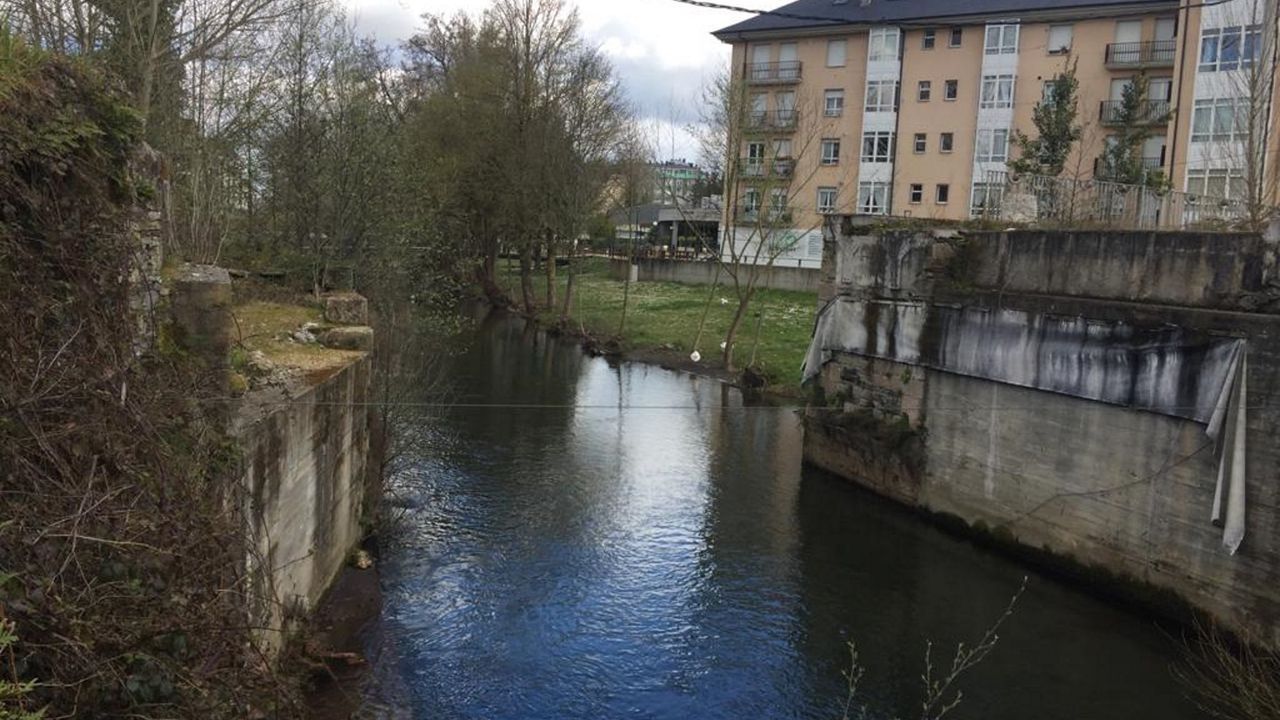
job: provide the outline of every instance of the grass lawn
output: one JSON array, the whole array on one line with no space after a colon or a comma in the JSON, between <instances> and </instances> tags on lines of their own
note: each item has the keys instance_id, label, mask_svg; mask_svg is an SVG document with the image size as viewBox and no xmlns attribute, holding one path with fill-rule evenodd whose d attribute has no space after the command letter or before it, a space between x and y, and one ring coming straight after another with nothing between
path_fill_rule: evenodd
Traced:
<instances>
[{"instance_id":1,"label":"grass lawn","mask_svg":"<svg viewBox=\"0 0 1280 720\"><path fill-rule=\"evenodd\" d=\"M786 393L798 391L801 363L810 340L817 299L815 293L768 290L759 291L738 334L735 365L742 367L748 363L756 336L756 312L763 312L755 365L769 380L773 390ZM690 354L711 287L642 281L631 285L627 320L622 340L624 350L664 348ZM572 316L597 337L611 337L617 334L624 294L624 282L608 277L608 259L591 258L581 261ZM711 308L698 350L708 365L719 368L720 346L738 304L731 285L718 287L712 295ZM510 297L519 298L518 275L514 270L506 276ZM538 298L545 298L545 278L537 274L534 287ZM558 300L562 300L568 270L560 267ZM559 307L544 314L549 322L558 317Z\"/></svg>"}]
</instances>

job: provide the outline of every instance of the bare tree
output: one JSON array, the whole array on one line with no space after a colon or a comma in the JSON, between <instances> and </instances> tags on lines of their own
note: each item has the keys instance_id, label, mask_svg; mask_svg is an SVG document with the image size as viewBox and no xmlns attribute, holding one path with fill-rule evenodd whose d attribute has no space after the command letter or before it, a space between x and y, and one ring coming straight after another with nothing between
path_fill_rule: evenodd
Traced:
<instances>
[{"instance_id":1,"label":"bare tree","mask_svg":"<svg viewBox=\"0 0 1280 720\"><path fill-rule=\"evenodd\" d=\"M779 258L794 250L804 236L821 228L820 219L798 228L804 213L821 219L822 212L834 212L834 208L818 208L814 180L822 166L818 157L825 113L813 98L800 98L793 107L766 112L752 102L746 79L722 72L704 89L704 121L698 135L704 167L724 178L723 213L724 225L719 243L699 234L700 243L713 252L728 285L733 289L737 304L724 340L722 360L726 370L734 371L735 343L751 305Z\"/></svg>"},{"instance_id":2,"label":"bare tree","mask_svg":"<svg viewBox=\"0 0 1280 720\"><path fill-rule=\"evenodd\" d=\"M1244 205L1242 223L1247 229L1260 230L1276 215L1277 193L1280 189L1280 175L1269 146L1272 141L1273 109L1271 105L1275 87L1277 62L1277 12L1275 3L1261 0L1236 0L1218 9L1230 26L1211 40L1213 51L1209 56L1216 71L1205 76L1220 81L1224 96L1209 100L1197 101L1192 118L1192 141L1205 143L1208 167L1196 171L1197 175L1189 184L1190 189L1206 196L1228 198Z\"/></svg>"}]
</instances>

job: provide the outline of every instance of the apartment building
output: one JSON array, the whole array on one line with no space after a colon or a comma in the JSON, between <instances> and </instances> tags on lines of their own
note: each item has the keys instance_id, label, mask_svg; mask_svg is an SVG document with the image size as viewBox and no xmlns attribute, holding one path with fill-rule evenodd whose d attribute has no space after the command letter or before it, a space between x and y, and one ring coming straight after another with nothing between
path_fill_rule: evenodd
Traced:
<instances>
[{"instance_id":1,"label":"apartment building","mask_svg":"<svg viewBox=\"0 0 1280 720\"><path fill-rule=\"evenodd\" d=\"M746 211L785 203L795 233L813 235L826 212L962 219L976 215L1004 185L992 182L1015 153L1014 131L1036 137L1032 114L1061 72L1074 63L1079 84L1079 120L1084 129L1063 174L1077 179L1106 178L1105 147L1118 129L1124 86L1143 76L1148 88L1139 121L1151 130L1143 150L1143 164L1167 177L1175 190L1222 198L1241 197L1248 158L1264 152L1268 164L1277 159L1278 146L1271 110L1278 88L1266 82L1261 145L1258 122L1248 123L1250 97L1260 71L1275 72L1275 0L801 0L718 31L715 36L732 46L732 71L745 87L748 109L740 152L749 175L787 178L784 191L775 182L766 198L748 182L741 183L738 206Z\"/></svg>"}]
</instances>

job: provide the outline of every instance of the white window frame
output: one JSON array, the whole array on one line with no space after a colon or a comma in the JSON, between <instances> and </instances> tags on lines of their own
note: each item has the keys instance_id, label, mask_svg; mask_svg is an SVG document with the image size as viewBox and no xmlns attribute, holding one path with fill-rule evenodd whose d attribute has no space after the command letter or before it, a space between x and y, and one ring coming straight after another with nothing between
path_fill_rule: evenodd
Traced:
<instances>
[{"instance_id":1,"label":"white window frame","mask_svg":"<svg viewBox=\"0 0 1280 720\"><path fill-rule=\"evenodd\" d=\"M831 166L838 165L840 159L841 141L837 138L826 138L821 141L821 148L820 163L824 166Z\"/></svg>"},{"instance_id":2,"label":"white window frame","mask_svg":"<svg viewBox=\"0 0 1280 720\"><path fill-rule=\"evenodd\" d=\"M980 109L990 109L1013 108L1015 85L1016 80L1013 74L996 74L992 75L983 75L980 98Z\"/></svg>"},{"instance_id":3,"label":"white window frame","mask_svg":"<svg viewBox=\"0 0 1280 720\"><path fill-rule=\"evenodd\" d=\"M875 215L887 215L889 210L889 183L876 181L860 182L858 188L858 197L857 210L860 214Z\"/></svg>"},{"instance_id":4,"label":"white window frame","mask_svg":"<svg viewBox=\"0 0 1280 720\"><path fill-rule=\"evenodd\" d=\"M757 213L760 209L760 192L758 188L750 187L745 190L743 197L743 204L742 211L746 213Z\"/></svg>"},{"instance_id":5,"label":"white window frame","mask_svg":"<svg viewBox=\"0 0 1280 720\"><path fill-rule=\"evenodd\" d=\"M1074 26L1070 24L1057 24L1049 26L1047 36L1047 53L1050 55L1059 55L1069 53L1073 45L1074 37ZM1061 36L1055 40L1055 35Z\"/></svg>"},{"instance_id":6,"label":"white window frame","mask_svg":"<svg viewBox=\"0 0 1280 720\"><path fill-rule=\"evenodd\" d=\"M945 132L940 133L939 142L939 153L950 153L954 152L954 138L955 136L953 132ZM949 138L950 143L946 142Z\"/></svg>"},{"instance_id":7,"label":"white window frame","mask_svg":"<svg viewBox=\"0 0 1280 720\"><path fill-rule=\"evenodd\" d=\"M944 81L944 91L943 100L946 102L955 102L958 98L958 79L948 79Z\"/></svg>"},{"instance_id":8,"label":"white window frame","mask_svg":"<svg viewBox=\"0 0 1280 720\"><path fill-rule=\"evenodd\" d=\"M1251 109L1249 98L1218 98L1196 100L1194 104L1190 138L1191 142L1219 142L1248 139L1248 115Z\"/></svg>"},{"instance_id":9,"label":"white window frame","mask_svg":"<svg viewBox=\"0 0 1280 720\"><path fill-rule=\"evenodd\" d=\"M770 209L772 213L778 214L786 212L788 204L787 188L772 188L770 192Z\"/></svg>"},{"instance_id":10,"label":"white window frame","mask_svg":"<svg viewBox=\"0 0 1280 720\"><path fill-rule=\"evenodd\" d=\"M935 204L942 205L947 205L950 201L950 183L938 183L935 187ZM944 188L947 196L945 200L942 197L944 190Z\"/></svg>"},{"instance_id":11,"label":"white window frame","mask_svg":"<svg viewBox=\"0 0 1280 720\"><path fill-rule=\"evenodd\" d=\"M817 198L816 209L819 214L831 214L835 213L838 207L838 188L834 187L819 187L817 190Z\"/></svg>"},{"instance_id":12,"label":"white window frame","mask_svg":"<svg viewBox=\"0 0 1280 720\"><path fill-rule=\"evenodd\" d=\"M848 44L847 39L834 39L828 41L827 50L826 66L830 68L841 67L845 67L847 63L847 50Z\"/></svg>"},{"instance_id":13,"label":"white window frame","mask_svg":"<svg viewBox=\"0 0 1280 720\"><path fill-rule=\"evenodd\" d=\"M909 185L909 203L915 205L923 204L923 184L914 183Z\"/></svg>"},{"instance_id":14,"label":"white window frame","mask_svg":"<svg viewBox=\"0 0 1280 720\"><path fill-rule=\"evenodd\" d=\"M924 154L927 150L927 133L915 133L913 140L913 152L916 154Z\"/></svg>"},{"instance_id":15,"label":"white window frame","mask_svg":"<svg viewBox=\"0 0 1280 720\"><path fill-rule=\"evenodd\" d=\"M936 48L937 34L936 28L931 28L923 30L922 38L922 42L921 46L922 50L932 50Z\"/></svg>"},{"instance_id":16,"label":"white window frame","mask_svg":"<svg viewBox=\"0 0 1280 720\"><path fill-rule=\"evenodd\" d=\"M984 38L984 54L989 55L999 55L1016 54L1018 50L1020 28L1019 24L990 24L986 26Z\"/></svg>"},{"instance_id":17,"label":"white window frame","mask_svg":"<svg viewBox=\"0 0 1280 720\"><path fill-rule=\"evenodd\" d=\"M1004 194L1004 185L997 183L974 183L971 194L970 216L976 218L985 215L985 211L994 205L998 206ZM994 197L996 202L991 202Z\"/></svg>"},{"instance_id":18,"label":"white window frame","mask_svg":"<svg viewBox=\"0 0 1280 720\"><path fill-rule=\"evenodd\" d=\"M949 29L948 46L950 48L959 48L963 46L964 28L961 26L954 26Z\"/></svg>"},{"instance_id":19,"label":"white window frame","mask_svg":"<svg viewBox=\"0 0 1280 720\"><path fill-rule=\"evenodd\" d=\"M870 131L862 133L862 140L860 161L866 163L884 163L893 162L895 140L893 131Z\"/></svg>"},{"instance_id":20,"label":"white window frame","mask_svg":"<svg viewBox=\"0 0 1280 720\"><path fill-rule=\"evenodd\" d=\"M1257 25L1248 25L1206 29L1201 32L1200 55L1198 61L1199 72L1211 72L1228 71L1247 68L1257 61L1261 50L1261 27ZM1236 39L1236 56L1229 60L1223 60L1223 50L1229 37Z\"/></svg>"},{"instance_id":21,"label":"white window frame","mask_svg":"<svg viewBox=\"0 0 1280 720\"><path fill-rule=\"evenodd\" d=\"M824 94L824 115L827 117L842 117L844 109L845 91L842 89L827 89Z\"/></svg>"},{"instance_id":22,"label":"white window frame","mask_svg":"<svg viewBox=\"0 0 1280 720\"><path fill-rule=\"evenodd\" d=\"M917 90L917 102L931 102L932 84L930 80L922 80L918 81Z\"/></svg>"},{"instance_id":23,"label":"white window frame","mask_svg":"<svg viewBox=\"0 0 1280 720\"><path fill-rule=\"evenodd\" d=\"M977 134L975 157L976 162L1007 162L1008 156L1008 144L1010 133L1009 129L980 129Z\"/></svg>"},{"instance_id":24,"label":"white window frame","mask_svg":"<svg viewBox=\"0 0 1280 720\"><path fill-rule=\"evenodd\" d=\"M792 140L789 138L776 138L774 141L774 155L775 159L787 160L792 159Z\"/></svg>"},{"instance_id":25,"label":"white window frame","mask_svg":"<svg viewBox=\"0 0 1280 720\"><path fill-rule=\"evenodd\" d=\"M901 37L900 29L893 27L878 27L871 29L869 37L869 53L868 58L869 62L886 61L898 61L900 57Z\"/></svg>"},{"instance_id":26,"label":"white window frame","mask_svg":"<svg viewBox=\"0 0 1280 720\"><path fill-rule=\"evenodd\" d=\"M1248 191L1245 181L1243 170L1234 168L1197 168L1187 170L1186 189L1186 194L1200 197L1221 200L1241 200L1245 198L1235 195L1247 195ZM1223 192L1219 194L1210 194L1210 183L1221 181Z\"/></svg>"},{"instance_id":27,"label":"white window frame","mask_svg":"<svg viewBox=\"0 0 1280 720\"><path fill-rule=\"evenodd\" d=\"M864 106L864 112L894 112L897 108L899 85L898 80L873 80L866 83L866 96Z\"/></svg>"}]
</instances>

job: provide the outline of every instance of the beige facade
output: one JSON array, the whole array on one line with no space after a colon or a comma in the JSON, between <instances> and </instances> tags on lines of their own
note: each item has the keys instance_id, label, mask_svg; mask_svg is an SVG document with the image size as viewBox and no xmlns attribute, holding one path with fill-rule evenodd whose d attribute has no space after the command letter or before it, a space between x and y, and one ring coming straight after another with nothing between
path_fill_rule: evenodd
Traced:
<instances>
[{"instance_id":1,"label":"beige facade","mask_svg":"<svg viewBox=\"0 0 1280 720\"><path fill-rule=\"evenodd\" d=\"M851 24L794 29L727 29L718 35L733 46L733 72L771 115L793 102L799 117L792 126L781 122L769 135L766 153L771 161L780 147L794 175L772 181L769 196L784 196L797 232L818 227L825 212L964 219L981 209L988 179L996 178L1016 152L1014 133L1037 136L1032 113L1045 96L1045 86L1073 63L1079 80L1078 117L1084 133L1061 175L1078 180L1108 179L1108 166L1100 161L1109 139L1120 130L1118 117L1124 84L1142 76L1148 85L1144 123L1151 133L1141 152L1145 167L1167 179L1174 190L1238 199L1243 187L1235 178L1249 161L1237 134L1222 141L1209 106L1227 101L1245 70L1231 68L1228 59L1257 43L1258 66L1275 67L1264 39L1248 40L1249 30L1274 32L1275 18L1259 0L1232 0L1205 10L1189 0L1168 0L1072 9L1029 10L1014 18L979 16L898 18L896 25ZM1280 150L1280 137L1268 106L1261 148L1273 159ZM875 102L888 79L898 83L898 104L889 108ZM838 161L823 164L823 140L839 140ZM1221 35L1224 51L1218 66L1201 60ZM828 113L827 92L842 94L843 111ZM746 158L761 152L750 133L739 155ZM1280 94L1280 88L1269 82L1267 95Z\"/></svg>"}]
</instances>

